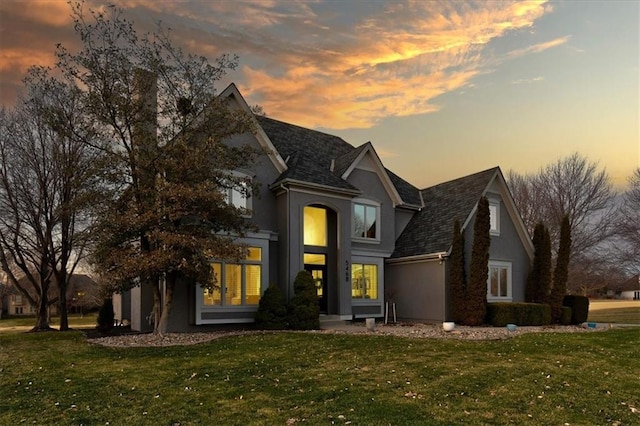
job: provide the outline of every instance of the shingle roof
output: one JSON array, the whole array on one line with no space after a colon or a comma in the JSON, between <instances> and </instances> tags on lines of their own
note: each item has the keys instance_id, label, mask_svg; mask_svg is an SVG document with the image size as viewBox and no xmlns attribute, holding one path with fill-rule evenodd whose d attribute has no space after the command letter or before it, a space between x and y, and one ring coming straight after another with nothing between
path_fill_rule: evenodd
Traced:
<instances>
[{"instance_id":1,"label":"shingle roof","mask_svg":"<svg viewBox=\"0 0 640 426\"><path fill-rule=\"evenodd\" d=\"M397 258L444 252L448 251L451 245L454 220L459 220L462 226L489 184L499 171L497 167L421 190L424 206L422 210L414 215L396 242L396 248L391 257Z\"/></svg>"},{"instance_id":2,"label":"shingle roof","mask_svg":"<svg viewBox=\"0 0 640 426\"><path fill-rule=\"evenodd\" d=\"M282 158L286 161L288 169L280 175L274 184L285 179L290 179L342 189L353 190L358 189L340 177L368 144L356 148L339 137L321 132L286 123L263 116L256 116L258 122ZM405 203L412 206L421 206L420 197L418 189L401 178L387 170L390 178L396 189ZM332 161L334 170L331 171Z\"/></svg>"}]
</instances>

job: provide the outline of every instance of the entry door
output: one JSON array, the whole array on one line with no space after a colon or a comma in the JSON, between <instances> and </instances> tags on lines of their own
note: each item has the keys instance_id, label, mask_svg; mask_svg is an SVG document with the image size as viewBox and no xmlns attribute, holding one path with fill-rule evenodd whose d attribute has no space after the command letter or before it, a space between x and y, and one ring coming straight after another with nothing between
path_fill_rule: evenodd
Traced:
<instances>
[{"instance_id":1,"label":"entry door","mask_svg":"<svg viewBox=\"0 0 640 426\"><path fill-rule=\"evenodd\" d=\"M313 277L316 288L319 304L321 314L322 313L327 313L327 292L326 267L325 265L309 264L305 264L305 270L309 271Z\"/></svg>"}]
</instances>

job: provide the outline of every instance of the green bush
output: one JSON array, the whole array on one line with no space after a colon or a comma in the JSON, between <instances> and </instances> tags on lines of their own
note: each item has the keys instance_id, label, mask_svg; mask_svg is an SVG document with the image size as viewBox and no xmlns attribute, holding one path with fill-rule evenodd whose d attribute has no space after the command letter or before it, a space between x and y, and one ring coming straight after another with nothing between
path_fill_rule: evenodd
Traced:
<instances>
[{"instance_id":1,"label":"green bush","mask_svg":"<svg viewBox=\"0 0 640 426\"><path fill-rule=\"evenodd\" d=\"M572 309L571 324L577 325L586 322L588 317L589 305L589 300L586 296L572 295L566 295L563 300L563 306L567 306Z\"/></svg>"},{"instance_id":2,"label":"green bush","mask_svg":"<svg viewBox=\"0 0 640 426\"><path fill-rule=\"evenodd\" d=\"M548 325L551 321L551 307L545 304L510 302L501 302L497 303L489 303L487 306L487 323L498 327L502 327L510 323L522 326L531 326Z\"/></svg>"},{"instance_id":3,"label":"green bush","mask_svg":"<svg viewBox=\"0 0 640 426\"><path fill-rule=\"evenodd\" d=\"M312 330L320 328L319 317L320 310L318 301L317 292L312 275L307 271L302 270L298 273L294 282L294 295L289 304L288 314L289 328L296 330Z\"/></svg>"},{"instance_id":4,"label":"green bush","mask_svg":"<svg viewBox=\"0 0 640 426\"><path fill-rule=\"evenodd\" d=\"M257 328L268 330L279 330L287 328L287 308L285 299L280 289L276 284L271 284L265 291L260 300L258 309L255 316L255 323Z\"/></svg>"},{"instance_id":5,"label":"green bush","mask_svg":"<svg viewBox=\"0 0 640 426\"><path fill-rule=\"evenodd\" d=\"M115 314L113 307L112 298L105 298L101 307L98 313L97 322L97 328L103 332L108 333L112 329L114 324Z\"/></svg>"},{"instance_id":6,"label":"green bush","mask_svg":"<svg viewBox=\"0 0 640 426\"><path fill-rule=\"evenodd\" d=\"M560 320L560 324L563 325L569 325L571 324L572 312L572 308L567 306L561 306L562 310Z\"/></svg>"}]
</instances>

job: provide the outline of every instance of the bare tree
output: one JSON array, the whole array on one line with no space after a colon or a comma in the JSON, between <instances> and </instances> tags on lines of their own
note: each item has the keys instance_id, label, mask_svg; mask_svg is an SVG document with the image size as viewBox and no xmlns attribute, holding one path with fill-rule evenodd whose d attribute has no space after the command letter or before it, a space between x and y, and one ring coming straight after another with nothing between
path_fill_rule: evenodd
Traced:
<instances>
[{"instance_id":1,"label":"bare tree","mask_svg":"<svg viewBox=\"0 0 640 426\"><path fill-rule=\"evenodd\" d=\"M640 272L640 168L636 168L629 179L630 189L624 194L617 227L618 236L622 241L620 245L621 250L618 251L620 257L619 260L629 265L632 272Z\"/></svg>"},{"instance_id":2,"label":"bare tree","mask_svg":"<svg viewBox=\"0 0 640 426\"><path fill-rule=\"evenodd\" d=\"M36 331L49 329L48 306L58 302L61 319L60 330L68 329L66 294L69 277L82 257L87 242L84 231L88 218L82 215L92 192L93 168L96 164L96 157L91 154L87 143L89 126L80 120L78 112L82 109L78 89L50 77L46 69L33 67L25 80L27 93L13 110L2 110L0 117L0 254L0 265L11 283L36 309ZM49 289L58 286L59 297L50 299Z\"/></svg>"},{"instance_id":3,"label":"bare tree","mask_svg":"<svg viewBox=\"0 0 640 426\"><path fill-rule=\"evenodd\" d=\"M587 158L577 153L539 169L538 173L525 176L509 171L509 184L517 206L521 213L526 226L531 233L537 222L544 222L549 229L553 246L557 250L562 220L565 215L569 218L572 240L570 269L577 264L578 259L590 259L590 266L594 262L601 262L603 268L607 261L606 257L596 255L600 247L615 234L617 212L615 204L616 195L606 170L600 169L597 162L589 162ZM570 288L573 284L575 274L570 274Z\"/></svg>"}]
</instances>

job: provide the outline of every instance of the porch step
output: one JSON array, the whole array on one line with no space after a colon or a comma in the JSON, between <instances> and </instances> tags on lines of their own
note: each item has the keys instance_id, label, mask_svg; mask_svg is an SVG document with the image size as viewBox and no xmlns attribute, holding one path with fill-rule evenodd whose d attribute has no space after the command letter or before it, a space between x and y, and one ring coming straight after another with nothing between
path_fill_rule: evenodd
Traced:
<instances>
[{"instance_id":1,"label":"porch step","mask_svg":"<svg viewBox=\"0 0 640 426\"><path fill-rule=\"evenodd\" d=\"M341 319L339 315L320 315L319 319L320 321L320 329L330 329L341 326L347 325L351 321L346 321Z\"/></svg>"}]
</instances>

